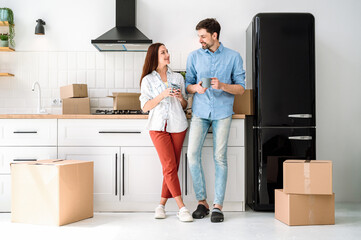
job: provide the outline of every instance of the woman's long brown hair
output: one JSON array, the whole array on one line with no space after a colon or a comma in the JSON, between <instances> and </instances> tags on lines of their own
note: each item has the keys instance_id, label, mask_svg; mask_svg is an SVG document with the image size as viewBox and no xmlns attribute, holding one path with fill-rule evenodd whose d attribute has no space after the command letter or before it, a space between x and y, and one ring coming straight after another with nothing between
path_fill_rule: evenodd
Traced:
<instances>
[{"instance_id":1,"label":"woman's long brown hair","mask_svg":"<svg viewBox=\"0 0 361 240\"><path fill-rule=\"evenodd\" d=\"M161 46L165 44L161 43L155 43L151 45L150 45L148 49L144 64L142 73L140 81L140 86L142 82L142 80L143 78L157 68L158 64L158 51L160 47Z\"/></svg>"}]
</instances>

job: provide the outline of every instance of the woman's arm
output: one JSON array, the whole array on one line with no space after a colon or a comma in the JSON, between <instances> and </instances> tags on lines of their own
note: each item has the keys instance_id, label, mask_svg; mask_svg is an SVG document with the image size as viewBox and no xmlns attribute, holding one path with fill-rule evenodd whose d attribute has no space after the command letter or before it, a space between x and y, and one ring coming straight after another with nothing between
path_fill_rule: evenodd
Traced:
<instances>
[{"instance_id":1,"label":"woman's arm","mask_svg":"<svg viewBox=\"0 0 361 240\"><path fill-rule=\"evenodd\" d=\"M173 95L175 97L179 100L181 104L183 109L185 109L187 107L188 103L184 98L179 89L178 90L177 89Z\"/></svg>"},{"instance_id":2,"label":"woman's arm","mask_svg":"<svg viewBox=\"0 0 361 240\"><path fill-rule=\"evenodd\" d=\"M172 96L171 92L171 88L167 88L160 94L154 98L149 100L144 104L143 109L142 107L143 112L146 112L151 110L157 106L163 99L169 96Z\"/></svg>"}]
</instances>

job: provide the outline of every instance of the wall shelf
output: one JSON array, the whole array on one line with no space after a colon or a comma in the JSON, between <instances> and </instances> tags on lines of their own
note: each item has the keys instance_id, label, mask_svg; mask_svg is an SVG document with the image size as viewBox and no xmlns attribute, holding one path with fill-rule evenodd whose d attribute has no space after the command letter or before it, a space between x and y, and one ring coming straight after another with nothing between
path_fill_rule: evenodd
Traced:
<instances>
[{"instance_id":1,"label":"wall shelf","mask_svg":"<svg viewBox=\"0 0 361 240\"><path fill-rule=\"evenodd\" d=\"M0 52L13 52L16 50L10 47L0 47ZM0 72L0 77L12 77L16 75L9 73L4 73ZM0 26L9 26L9 22L7 21L0 21Z\"/></svg>"},{"instance_id":2,"label":"wall shelf","mask_svg":"<svg viewBox=\"0 0 361 240\"><path fill-rule=\"evenodd\" d=\"M9 22L7 21L0 21L0 26L9 26Z\"/></svg>"},{"instance_id":3,"label":"wall shelf","mask_svg":"<svg viewBox=\"0 0 361 240\"><path fill-rule=\"evenodd\" d=\"M12 52L16 50L10 47L0 47L0 52Z\"/></svg>"},{"instance_id":4,"label":"wall shelf","mask_svg":"<svg viewBox=\"0 0 361 240\"><path fill-rule=\"evenodd\" d=\"M14 74L8 73L0 73L0 77L10 77L14 76Z\"/></svg>"}]
</instances>

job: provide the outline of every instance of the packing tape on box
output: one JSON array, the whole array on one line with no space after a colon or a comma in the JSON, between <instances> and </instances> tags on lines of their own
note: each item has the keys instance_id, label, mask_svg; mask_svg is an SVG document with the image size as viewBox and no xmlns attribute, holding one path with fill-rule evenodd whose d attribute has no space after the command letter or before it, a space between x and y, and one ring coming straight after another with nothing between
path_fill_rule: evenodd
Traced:
<instances>
[{"instance_id":1,"label":"packing tape on box","mask_svg":"<svg viewBox=\"0 0 361 240\"><path fill-rule=\"evenodd\" d=\"M310 175L310 162L308 161L307 160L304 164L304 189L306 194L310 194L311 192L310 186L311 182Z\"/></svg>"},{"instance_id":2,"label":"packing tape on box","mask_svg":"<svg viewBox=\"0 0 361 240\"><path fill-rule=\"evenodd\" d=\"M314 224L315 222L315 215L313 211L315 204L315 200L316 200L315 196L310 195L308 198L308 210L309 208L308 219L310 224Z\"/></svg>"}]
</instances>

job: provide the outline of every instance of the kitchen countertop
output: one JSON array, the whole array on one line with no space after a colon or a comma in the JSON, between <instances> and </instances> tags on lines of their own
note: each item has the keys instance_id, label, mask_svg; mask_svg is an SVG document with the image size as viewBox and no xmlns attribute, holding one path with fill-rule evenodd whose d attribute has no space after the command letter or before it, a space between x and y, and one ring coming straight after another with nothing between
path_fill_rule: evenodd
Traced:
<instances>
[{"instance_id":1,"label":"kitchen countertop","mask_svg":"<svg viewBox=\"0 0 361 240\"><path fill-rule=\"evenodd\" d=\"M66 115L42 114L0 114L0 119L147 119L149 115L135 115L137 114L131 115L81 115L74 115L70 114ZM242 114L235 114L231 117L234 119L244 119L246 115ZM187 118L191 118L188 115Z\"/></svg>"}]
</instances>

